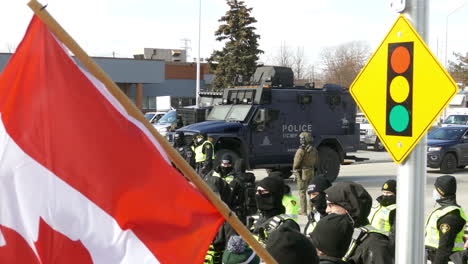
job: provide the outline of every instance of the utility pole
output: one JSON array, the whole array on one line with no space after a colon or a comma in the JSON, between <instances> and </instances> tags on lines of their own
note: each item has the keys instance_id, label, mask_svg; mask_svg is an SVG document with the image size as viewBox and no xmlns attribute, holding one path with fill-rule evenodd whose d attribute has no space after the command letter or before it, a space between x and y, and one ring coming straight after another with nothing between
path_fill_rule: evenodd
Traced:
<instances>
[{"instance_id":1,"label":"utility pole","mask_svg":"<svg viewBox=\"0 0 468 264\"><path fill-rule=\"evenodd\" d=\"M197 62L196 81L196 104L197 106L200 102L199 103L200 84L200 53L201 33L201 0L199 0L199 7L198 26L198 43Z\"/></svg>"}]
</instances>

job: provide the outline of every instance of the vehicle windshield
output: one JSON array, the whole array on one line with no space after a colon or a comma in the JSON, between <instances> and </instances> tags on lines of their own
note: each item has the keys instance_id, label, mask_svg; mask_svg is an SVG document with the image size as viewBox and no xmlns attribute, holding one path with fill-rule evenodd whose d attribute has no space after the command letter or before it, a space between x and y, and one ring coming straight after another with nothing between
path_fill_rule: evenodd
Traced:
<instances>
[{"instance_id":1,"label":"vehicle windshield","mask_svg":"<svg viewBox=\"0 0 468 264\"><path fill-rule=\"evenodd\" d=\"M145 117L148 121L151 121L152 119L155 115L155 113L147 113L146 112Z\"/></svg>"},{"instance_id":2,"label":"vehicle windshield","mask_svg":"<svg viewBox=\"0 0 468 264\"><path fill-rule=\"evenodd\" d=\"M167 124L174 123L176 120L176 111L174 110L167 112L163 117L161 117L157 123L158 124Z\"/></svg>"},{"instance_id":3,"label":"vehicle windshield","mask_svg":"<svg viewBox=\"0 0 468 264\"><path fill-rule=\"evenodd\" d=\"M443 127L445 128L440 128L435 130L431 133L428 135L428 139L441 140L456 140L460 138L464 133L467 130L464 128L459 128Z\"/></svg>"},{"instance_id":4,"label":"vehicle windshield","mask_svg":"<svg viewBox=\"0 0 468 264\"><path fill-rule=\"evenodd\" d=\"M207 118L207 120L225 120L228 114L232 107L232 105L219 105L221 106L216 106L212 109Z\"/></svg>"},{"instance_id":5,"label":"vehicle windshield","mask_svg":"<svg viewBox=\"0 0 468 264\"><path fill-rule=\"evenodd\" d=\"M246 118L252 107L251 105L219 105L214 107L210 113L207 118L207 120L212 120L233 121L237 121L241 122L245 121Z\"/></svg>"},{"instance_id":6,"label":"vehicle windshield","mask_svg":"<svg viewBox=\"0 0 468 264\"><path fill-rule=\"evenodd\" d=\"M468 121L468 115L449 115L445 120L443 123L446 124L451 124L466 125Z\"/></svg>"}]
</instances>

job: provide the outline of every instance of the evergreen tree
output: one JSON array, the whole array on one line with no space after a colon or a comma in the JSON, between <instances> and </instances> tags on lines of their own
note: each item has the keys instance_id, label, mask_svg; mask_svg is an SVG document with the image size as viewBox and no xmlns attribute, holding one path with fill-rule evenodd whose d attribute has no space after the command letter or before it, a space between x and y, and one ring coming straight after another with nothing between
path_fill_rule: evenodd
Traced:
<instances>
[{"instance_id":1,"label":"evergreen tree","mask_svg":"<svg viewBox=\"0 0 468 264\"><path fill-rule=\"evenodd\" d=\"M455 53L456 61L450 61L448 69L449 72L452 76L456 82L461 83L465 86L468 86L468 52L467 52L464 57L461 53Z\"/></svg>"},{"instance_id":2,"label":"evergreen tree","mask_svg":"<svg viewBox=\"0 0 468 264\"><path fill-rule=\"evenodd\" d=\"M225 15L220 18L218 22L222 22L215 34L217 41L225 41L225 45L223 49L219 51L214 51L208 61L215 74L215 78L213 82L213 86L214 90L219 90L234 85L236 76L242 75L244 84L248 81L255 71L258 57L263 51L258 48L258 39L261 37L253 31L257 29L251 25L257 22L255 18L250 15L252 8L247 8L243 1L233 0L225 0L230 8Z\"/></svg>"}]
</instances>

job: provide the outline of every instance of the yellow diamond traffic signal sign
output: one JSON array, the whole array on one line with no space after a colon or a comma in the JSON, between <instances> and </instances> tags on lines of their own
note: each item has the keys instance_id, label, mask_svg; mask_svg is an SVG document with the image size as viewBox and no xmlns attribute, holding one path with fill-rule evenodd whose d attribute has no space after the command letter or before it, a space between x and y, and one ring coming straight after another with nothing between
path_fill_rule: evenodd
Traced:
<instances>
[{"instance_id":1,"label":"yellow diamond traffic signal sign","mask_svg":"<svg viewBox=\"0 0 468 264\"><path fill-rule=\"evenodd\" d=\"M422 39L404 16L400 15L383 41L354 81L350 88L351 94L375 130L378 136L396 163L401 163L407 156L457 92L457 85L433 55Z\"/></svg>"}]
</instances>

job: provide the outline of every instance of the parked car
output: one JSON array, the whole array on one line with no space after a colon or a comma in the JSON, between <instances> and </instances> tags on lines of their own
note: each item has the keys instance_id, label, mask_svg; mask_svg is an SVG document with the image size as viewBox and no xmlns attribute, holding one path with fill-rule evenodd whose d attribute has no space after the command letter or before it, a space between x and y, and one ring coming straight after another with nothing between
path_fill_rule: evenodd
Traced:
<instances>
[{"instance_id":1,"label":"parked car","mask_svg":"<svg viewBox=\"0 0 468 264\"><path fill-rule=\"evenodd\" d=\"M428 135L427 152L427 166L431 168L440 168L441 173L453 173L457 168L461 169L468 165L468 126L448 126L439 128L433 131Z\"/></svg>"},{"instance_id":2,"label":"parked car","mask_svg":"<svg viewBox=\"0 0 468 264\"><path fill-rule=\"evenodd\" d=\"M367 120L364 116L362 119L360 123L360 143L361 145L366 147L367 149L367 146L372 146L375 151L381 151L385 150L385 148L382 142L381 142L372 126Z\"/></svg>"},{"instance_id":3,"label":"parked car","mask_svg":"<svg viewBox=\"0 0 468 264\"><path fill-rule=\"evenodd\" d=\"M151 123L153 124L155 123L167 113L168 112L148 112L144 114L146 119Z\"/></svg>"},{"instance_id":4,"label":"parked car","mask_svg":"<svg viewBox=\"0 0 468 264\"><path fill-rule=\"evenodd\" d=\"M171 110L165 114L157 123L153 125L158 132L163 136L166 136L167 132L171 131L175 131L175 129L182 127L182 123L181 119L177 115L177 110Z\"/></svg>"},{"instance_id":5,"label":"parked car","mask_svg":"<svg viewBox=\"0 0 468 264\"><path fill-rule=\"evenodd\" d=\"M468 115L458 114L454 114L447 116L447 118L443 121L441 125L442 127L458 125L468 125Z\"/></svg>"}]
</instances>

